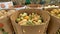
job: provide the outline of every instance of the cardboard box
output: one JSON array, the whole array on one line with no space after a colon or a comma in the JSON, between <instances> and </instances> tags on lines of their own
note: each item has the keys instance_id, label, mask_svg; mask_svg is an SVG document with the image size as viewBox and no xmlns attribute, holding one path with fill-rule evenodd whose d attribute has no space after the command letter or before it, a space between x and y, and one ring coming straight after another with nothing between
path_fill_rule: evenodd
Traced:
<instances>
[{"instance_id":1,"label":"cardboard box","mask_svg":"<svg viewBox=\"0 0 60 34\"><path fill-rule=\"evenodd\" d=\"M13 34L14 32L14 30L11 22L10 17L12 14L13 13L15 13L13 11L9 11L9 12L6 13L8 14L4 14L4 15L0 17L0 34L2 33L5 34L3 33L9 34ZM6 10L5 8L4 10ZM9 10L10 10L10 9L9 8ZM8 10L7 9L7 11L8 11Z\"/></svg>"},{"instance_id":2,"label":"cardboard box","mask_svg":"<svg viewBox=\"0 0 60 34\"><path fill-rule=\"evenodd\" d=\"M50 16L49 16L47 12L46 14L46 12L39 9L23 9L25 10L20 10L14 13L11 17L12 24L14 29L16 33L17 34L45 34L45 33L47 29L48 23L49 25ZM24 26L18 25L15 21L18 16L20 13L25 13L23 12L29 13L27 14L32 13L34 13L32 12L37 13L42 16L44 23L40 24L40 25L28 26Z\"/></svg>"},{"instance_id":3,"label":"cardboard box","mask_svg":"<svg viewBox=\"0 0 60 34\"><path fill-rule=\"evenodd\" d=\"M56 16L52 15L49 13L50 11L54 9L58 9L56 8L49 8L51 9L46 9L48 12L46 12L50 14L51 19L50 18L50 22L48 28L48 34L56 34L56 33L60 26L60 18L59 20Z\"/></svg>"},{"instance_id":4,"label":"cardboard box","mask_svg":"<svg viewBox=\"0 0 60 34\"><path fill-rule=\"evenodd\" d=\"M3 17L0 17L0 29L1 33L0 34L3 33L12 34L13 32L13 30L11 22L9 18L10 17L5 16L1 16Z\"/></svg>"}]
</instances>

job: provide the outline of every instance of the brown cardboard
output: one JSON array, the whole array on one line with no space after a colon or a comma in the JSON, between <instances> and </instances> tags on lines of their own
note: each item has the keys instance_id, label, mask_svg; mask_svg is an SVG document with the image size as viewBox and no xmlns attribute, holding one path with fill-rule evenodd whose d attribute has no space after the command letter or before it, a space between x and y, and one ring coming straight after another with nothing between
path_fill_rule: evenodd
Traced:
<instances>
[{"instance_id":1,"label":"brown cardboard","mask_svg":"<svg viewBox=\"0 0 60 34\"><path fill-rule=\"evenodd\" d=\"M9 34L13 34L14 30L13 31L13 27L11 23L10 16L13 14L11 13L15 13L11 11L9 14L7 11L7 14L1 17L0 18L0 23L4 25L4 26L0 28L4 29L4 33L5 32L7 32ZM3 33L3 31L0 30L0 34ZM12 9L9 9L6 11L10 10ZM6 10L5 8L4 10ZM0 24L0 26L1 26L1 25Z\"/></svg>"},{"instance_id":2,"label":"brown cardboard","mask_svg":"<svg viewBox=\"0 0 60 34\"><path fill-rule=\"evenodd\" d=\"M48 34L56 34L56 33L60 26L60 19L59 19L53 15L52 16L49 12L53 9L46 9L50 15L51 18L50 21L48 28ZM56 8L55 7L55 9L56 9Z\"/></svg>"},{"instance_id":3,"label":"brown cardboard","mask_svg":"<svg viewBox=\"0 0 60 34\"><path fill-rule=\"evenodd\" d=\"M16 33L17 34L45 34L45 33L47 29L47 28L50 18L48 14L49 13L47 13L44 11L37 9L26 9L24 10L20 10L14 13L11 17L12 24L14 29ZM18 25L15 21L19 14L20 13L24 13L22 12L27 12L28 14L33 12L37 13L41 15L44 21L45 22L40 25L30 26L24 26Z\"/></svg>"},{"instance_id":4,"label":"brown cardboard","mask_svg":"<svg viewBox=\"0 0 60 34\"><path fill-rule=\"evenodd\" d=\"M0 16L0 23L4 25L4 26L1 28L5 30L3 31L9 33L7 34L12 34L13 32L13 31L10 19L8 18L10 17L4 16L1 18ZM2 33L4 32L0 30Z\"/></svg>"}]
</instances>

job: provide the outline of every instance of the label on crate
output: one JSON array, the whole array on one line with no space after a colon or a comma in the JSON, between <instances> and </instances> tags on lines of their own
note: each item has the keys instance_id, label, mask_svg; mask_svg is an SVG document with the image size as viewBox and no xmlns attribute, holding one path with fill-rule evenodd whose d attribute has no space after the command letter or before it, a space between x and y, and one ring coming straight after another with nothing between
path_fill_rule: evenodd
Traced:
<instances>
[{"instance_id":1,"label":"label on crate","mask_svg":"<svg viewBox=\"0 0 60 34\"><path fill-rule=\"evenodd\" d=\"M8 9L13 7L13 2L11 1L7 2L0 2L0 9Z\"/></svg>"}]
</instances>

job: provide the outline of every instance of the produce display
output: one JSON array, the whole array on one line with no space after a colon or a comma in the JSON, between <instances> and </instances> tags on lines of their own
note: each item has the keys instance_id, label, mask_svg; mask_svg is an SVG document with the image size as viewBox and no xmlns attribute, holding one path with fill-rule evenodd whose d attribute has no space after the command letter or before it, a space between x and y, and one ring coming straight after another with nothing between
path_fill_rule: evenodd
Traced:
<instances>
[{"instance_id":1,"label":"produce display","mask_svg":"<svg viewBox=\"0 0 60 34\"><path fill-rule=\"evenodd\" d=\"M0 17L6 15L7 13L7 11L5 10L0 10Z\"/></svg>"},{"instance_id":2,"label":"produce display","mask_svg":"<svg viewBox=\"0 0 60 34\"><path fill-rule=\"evenodd\" d=\"M35 8L42 7L42 5L38 4L28 4L30 5L26 5L31 8Z\"/></svg>"},{"instance_id":3,"label":"produce display","mask_svg":"<svg viewBox=\"0 0 60 34\"><path fill-rule=\"evenodd\" d=\"M13 7L16 8L22 7L24 6L16 5Z\"/></svg>"},{"instance_id":4,"label":"produce display","mask_svg":"<svg viewBox=\"0 0 60 34\"><path fill-rule=\"evenodd\" d=\"M59 6L55 5L45 5L44 9L45 7L45 9L48 8L59 8Z\"/></svg>"},{"instance_id":5,"label":"produce display","mask_svg":"<svg viewBox=\"0 0 60 34\"><path fill-rule=\"evenodd\" d=\"M53 7L57 5L55 5L44 5L47 7Z\"/></svg>"},{"instance_id":6,"label":"produce display","mask_svg":"<svg viewBox=\"0 0 60 34\"><path fill-rule=\"evenodd\" d=\"M0 10L0 17L11 13L16 11L14 10Z\"/></svg>"},{"instance_id":7,"label":"produce display","mask_svg":"<svg viewBox=\"0 0 60 34\"><path fill-rule=\"evenodd\" d=\"M41 25L39 24L43 23L42 17L36 13L32 13L30 14L26 13L22 13L17 17L16 22L20 25Z\"/></svg>"},{"instance_id":8,"label":"produce display","mask_svg":"<svg viewBox=\"0 0 60 34\"><path fill-rule=\"evenodd\" d=\"M59 19L60 17L60 9L52 9L54 10L50 11L51 15L54 15L58 17Z\"/></svg>"},{"instance_id":9,"label":"produce display","mask_svg":"<svg viewBox=\"0 0 60 34\"><path fill-rule=\"evenodd\" d=\"M60 34L60 28L57 33L55 34Z\"/></svg>"}]
</instances>

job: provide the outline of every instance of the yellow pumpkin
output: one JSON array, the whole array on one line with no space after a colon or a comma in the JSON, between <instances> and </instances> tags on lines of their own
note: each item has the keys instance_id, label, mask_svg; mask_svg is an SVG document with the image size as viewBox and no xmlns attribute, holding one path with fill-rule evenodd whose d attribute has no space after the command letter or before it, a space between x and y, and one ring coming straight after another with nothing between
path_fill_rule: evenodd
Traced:
<instances>
[{"instance_id":1,"label":"yellow pumpkin","mask_svg":"<svg viewBox=\"0 0 60 34\"><path fill-rule=\"evenodd\" d=\"M26 16L23 18L28 19L29 19L29 16Z\"/></svg>"}]
</instances>

